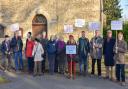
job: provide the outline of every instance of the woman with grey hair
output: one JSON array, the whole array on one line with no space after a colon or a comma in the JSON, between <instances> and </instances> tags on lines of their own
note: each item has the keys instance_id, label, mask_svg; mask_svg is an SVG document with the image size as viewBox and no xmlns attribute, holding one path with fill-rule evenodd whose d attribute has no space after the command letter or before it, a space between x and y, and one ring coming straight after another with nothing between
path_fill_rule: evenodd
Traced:
<instances>
[{"instance_id":1,"label":"woman with grey hair","mask_svg":"<svg viewBox=\"0 0 128 89\"><path fill-rule=\"evenodd\" d=\"M121 83L121 85L125 85L125 54L127 51L127 44L123 37L123 33L121 32L119 32L118 35L117 45L116 43L114 49L115 55L116 69L116 78L117 82Z\"/></svg>"}]
</instances>

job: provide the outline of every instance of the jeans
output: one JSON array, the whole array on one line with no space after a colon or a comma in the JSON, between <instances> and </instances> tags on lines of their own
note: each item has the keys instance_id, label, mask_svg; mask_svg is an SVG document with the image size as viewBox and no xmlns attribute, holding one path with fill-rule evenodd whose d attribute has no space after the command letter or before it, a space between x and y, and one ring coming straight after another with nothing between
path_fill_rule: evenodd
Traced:
<instances>
[{"instance_id":1,"label":"jeans","mask_svg":"<svg viewBox=\"0 0 128 89\"><path fill-rule=\"evenodd\" d=\"M15 67L16 71L20 69L23 69L23 62L22 55L22 51L18 51L20 52L15 52L14 55Z\"/></svg>"},{"instance_id":2,"label":"jeans","mask_svg":"<svg viewBox=\"0 0 128 89\"><path fill-rule=\"evenodd\" d=\"M101 76L101 59L92 59L92 70L91 74L95 74L95 64L97 60L97 66L98 76Z\"/></svg>"},{"instance_id":3,"label":"jeans","mask_svg":"<svg viewBox=\"0 0 128 89\"><path fill-rule=\"evenodd\" d=\"M27 58L28 60L28 72L31 73L33 72L34 66L34 61L33 57L29 57Z\"/></svg>"},{"instance_id":4,"label":"jeans","mask_svg":"<svg viewBox=\"0 0 128 89\"><path fill-rule=\"evenodd\" d=\"M125 64L116 64L116 77L117 81L120 81L125 82Z\"/></svg>"},{"instance_id":5,"label":"jeans","mask_svg":"<svg viewBox=\"0 0 128 89\"><path fill-rule=\"evenodd\" d=\"M54 75L52 74L54 74L55 62L55 54L49 54L48 57L49 66L49 70L50 74Z\"/></svg>"},{"instance_id":6,"label":"jeans","mask_svg":"<svg viewBox=\"0 0 128 89\"><path fill-rule=\"evenodd\" d=\"M80 73L82 73L83 67L84 64L84 73L88 72L87 71L87 67L88 65L87 60L87 56L83 54L80 54L79 57L80 57L79 64L80 69Z\"/></svg>"}]
</instances>

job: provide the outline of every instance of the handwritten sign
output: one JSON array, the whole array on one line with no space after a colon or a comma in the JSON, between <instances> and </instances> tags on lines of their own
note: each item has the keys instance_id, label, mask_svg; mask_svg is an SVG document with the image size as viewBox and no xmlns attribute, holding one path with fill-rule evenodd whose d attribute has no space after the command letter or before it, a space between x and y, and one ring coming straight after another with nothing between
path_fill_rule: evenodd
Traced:
<instances>
[{"instance_id":1,"label":"handwritten sign","mask_svg":"<svg viewBox=\"0 0 128 89\"><path fill-rule=\"evenodd\" d=\"M76 54L76 45L67 45L66 48L66 54Z\"/></svg>"},{"instance_id":2,"label":"handwritten sign","mask_svg":"<svg viewBox=\"0 0 128 89\"><path fill-rule=\"evenodd\" d=\"M14 23L16 24L12 24L10 27L11 31L16 32L14 31L18 31L20 27L19 24L20 23Z\"/></svg>"},{"instance_id":3,"label":"handwritten sign","mask_svg":"<svg viewBox=\"0 0 128 89\"><path fill-rule=\"evenodd\" d=\"M88 26L89 30L94 30L92 31L96 30L100 30L100 22L89 22Z\"/></svg>"},{"instance_id":4,"label":"handwritten sign","mask_svg":"<svg viewBox=\"0 0 128 89\"><path fill-rule=\"evenodd\" d=\"M73 31L73 25L64 25L64 33L72 33Z\"/></svg>"},{"instance_id":5,"label":"handwritten sign","mask_svg":"<svg viewBox=\"0 0 128 89\"><path fill-rule=\"evenodd\" d=\"M75 22L75 27L81 27L85 26L85 20L83 19L76 19Z\"/></svg>"},{"instance_id":6,"label":"handwritten sign","mask_svg":"<svg viewBox=\"0 0 128 89\"><path fill-rule=\"evenodd\" d=\"M122 21L118 21L114 20L116 21L111 21L111 30L123 30L123 22Z\"/></svg>"}]
</instances>

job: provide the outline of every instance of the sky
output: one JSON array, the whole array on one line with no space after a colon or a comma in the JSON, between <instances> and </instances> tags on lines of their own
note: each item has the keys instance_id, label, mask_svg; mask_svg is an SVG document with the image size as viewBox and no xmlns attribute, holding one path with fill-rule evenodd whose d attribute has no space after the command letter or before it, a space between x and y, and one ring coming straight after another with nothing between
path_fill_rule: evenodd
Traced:
<instances>
[{"instance_id":1,"label":"sky","mask_svg":"<svg viewBox=\"0 0 128 89\"><path fill-rule=\"evenodd\" d=\"M122 13L122 17L125 18L127 18L128 20L128 0L121 0L120 3L122 9L123 9Z\"/></svg>"}]
</instances>

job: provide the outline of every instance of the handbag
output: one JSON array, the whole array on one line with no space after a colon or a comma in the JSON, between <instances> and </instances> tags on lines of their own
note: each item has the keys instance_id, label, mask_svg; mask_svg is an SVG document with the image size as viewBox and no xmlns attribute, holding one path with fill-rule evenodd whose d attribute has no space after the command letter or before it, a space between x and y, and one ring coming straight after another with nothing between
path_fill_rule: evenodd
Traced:
<instances>
[{"instance_id":1,"label":"handbag","mask_svg":"<svg viewBox=\"0 0 128 89\"><path fill-rule=\"evenodd\" d=\"M38 47L37 45L36 50L34 53L33 57L34 59L36 54Z\"/></svg>"}]
</instances>

